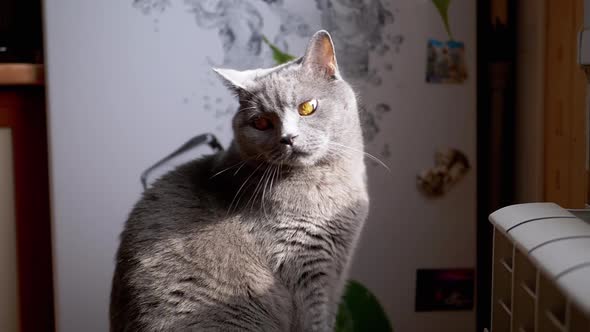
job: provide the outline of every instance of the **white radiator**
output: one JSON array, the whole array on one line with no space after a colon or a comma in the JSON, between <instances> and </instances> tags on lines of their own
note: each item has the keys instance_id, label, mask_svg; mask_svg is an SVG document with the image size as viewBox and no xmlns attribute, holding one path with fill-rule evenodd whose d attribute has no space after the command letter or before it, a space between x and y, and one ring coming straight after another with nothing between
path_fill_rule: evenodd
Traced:
<instances>
[{"instance_id":1,"label":"white radiator","mask_svg":"<svg viewBox=\"0 0 590 332\"><path fill-rule=\"evenodd\" d=\"M532 203L509 206L499 210L489 216L494 228L492 307L492 332L544 332L553 331L590 332L590 210L566 210L553 203Z\"/></svg>"}]
</instances>

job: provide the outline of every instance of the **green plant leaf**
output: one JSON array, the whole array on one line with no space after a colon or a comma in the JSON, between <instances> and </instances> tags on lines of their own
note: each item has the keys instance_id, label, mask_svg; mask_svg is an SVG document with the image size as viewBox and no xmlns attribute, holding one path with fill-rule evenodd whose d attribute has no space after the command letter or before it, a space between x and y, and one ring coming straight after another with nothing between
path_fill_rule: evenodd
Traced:
<instances>
[{"instance_id":1,"label":"green plant leaf","mask_svg":"<svg viewBox=\"0 0 590 332\"><path fill-rule=\"evenodd\" d=\"M296 57L287 53L283 52L277 47L270 42L265 36L262 36L263 41L270 47L273 53L273 58L277 64L277 65L285 63L295 59Z\"/></svg>"},{"instance_id":2,"label":"green plant leaf","mask_svg":"<svg viewBox=\"0 0 590 332\"><path fill-rule=\"evenodd\" d=\"M336 322L335 332L363 332L367 331L374 332L392 332L393 329L383 309L377 299L368 289L358 282L353 280L349 280L344 293L337 317Z\"/></svg>"},{"instance_id":3,"label":"green plant leaf","mask_svg":"<svg viewBox=\"0 0 590 332\"><path fill-rule=\"evenodd\" d=\"M442 20L449 37L452 41L453 37L453 35L452 35L449 23L448 14L448 9L450 5L451 1L452 0L432 0L433 3L437 9Z\"/></svg>"}]
</instances>

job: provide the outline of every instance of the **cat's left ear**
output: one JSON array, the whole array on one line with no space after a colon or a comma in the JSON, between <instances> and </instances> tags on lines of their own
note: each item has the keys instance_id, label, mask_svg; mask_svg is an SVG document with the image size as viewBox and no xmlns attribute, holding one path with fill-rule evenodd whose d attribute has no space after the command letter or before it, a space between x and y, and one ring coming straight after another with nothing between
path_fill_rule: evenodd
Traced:
<instances>
[{"instance_id":1,"label":"cat's left ear","mask_svg":"<svg viewBox=\"0 0 590 332\"><path fill-rule=\"evenodd\" d=\"M303 67L307 69L333 79L340 79L340 75L336 59L334 46L330 34L324 30L320 30L314 34L308 44L306 52L303 58Z\"/></svg>"}]
</instances>

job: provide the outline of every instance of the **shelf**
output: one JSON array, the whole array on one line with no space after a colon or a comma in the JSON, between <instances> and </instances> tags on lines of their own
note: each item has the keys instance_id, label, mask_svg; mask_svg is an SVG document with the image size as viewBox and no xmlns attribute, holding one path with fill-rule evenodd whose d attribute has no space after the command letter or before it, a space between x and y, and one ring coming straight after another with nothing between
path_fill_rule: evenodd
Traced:
<instances>
[{"instance_id":1,"label":"shelf","mask_svg":"<svg viewBox=\"0 0 590 332\"><path fill-rule=\"evenodd\" d=\"M44 85L44 66L40 64L16 63L0 63L0 86L29 85Z\"/></svg>"}]
</instances>

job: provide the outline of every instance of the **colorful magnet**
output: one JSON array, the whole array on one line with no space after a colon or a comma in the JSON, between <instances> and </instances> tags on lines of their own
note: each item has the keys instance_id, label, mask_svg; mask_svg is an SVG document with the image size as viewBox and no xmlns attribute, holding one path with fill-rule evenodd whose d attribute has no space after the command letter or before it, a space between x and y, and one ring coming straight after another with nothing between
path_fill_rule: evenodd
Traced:
<instances>
[{"instance_id":1,"label":"colorful magnet","mask_svg":"<svg viewBox=\"0 0 590 332\"><path fill-rule=\"evenodd\" d=\"M465 81L467 77L467 72L465 62L465 54L464 43L452 40L444 42L434 39L429 39L427 46L427 58L426 81L429 83L461 83Z\"/></svg>"}]
</instances>

